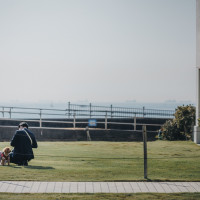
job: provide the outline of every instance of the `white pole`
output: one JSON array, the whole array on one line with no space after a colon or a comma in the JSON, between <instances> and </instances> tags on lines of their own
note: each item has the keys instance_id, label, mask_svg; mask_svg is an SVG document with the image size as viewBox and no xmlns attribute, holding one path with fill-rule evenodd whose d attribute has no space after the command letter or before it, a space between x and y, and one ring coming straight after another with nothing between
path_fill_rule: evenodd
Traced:
<instances>
[{"instance_id":1,"label":"white pole","mask_svg":"<svg viewBox=\"0 0 200 200\"><path fill-rule=\"evenodd\" d=\"M200 119L200 0L196 0L196 69L197 67L196 72L196 126L194 128L194 138L193 138L195 143L200 144L200 128L198 122L199 117Z\"/></svg>"},{"instance_id":2,"label":"white pole","mask_svg":"<svg viewBox=\"0 0 200 200\"><path fill-rule=\"evenodd\" d=\"M198 124L198 120L200 117L200 68L197 67L196 72L196 80L197 78L196 83L197 81L196 85L197 89L196 87L196 97L197 95L196 100L196 126L200 126Z\"/></svg>"}]
</instances>

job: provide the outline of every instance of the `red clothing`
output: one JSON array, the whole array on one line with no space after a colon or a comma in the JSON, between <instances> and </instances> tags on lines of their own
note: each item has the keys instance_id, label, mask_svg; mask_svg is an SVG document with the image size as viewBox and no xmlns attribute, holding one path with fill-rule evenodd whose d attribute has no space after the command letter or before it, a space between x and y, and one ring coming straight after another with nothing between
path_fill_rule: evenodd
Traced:
<instances>
[{"instance_id":1,"label":"red clothing","mask_svg":"<svg viewBox=\"0 0 200 200\"><path fill-rule=\"evenodd\" d=\"M3 158L4 156L5 160L8 160L9 156L10 155L6 156L3 151L1 154L1 158Z\"/></svg>"}]
</instances>

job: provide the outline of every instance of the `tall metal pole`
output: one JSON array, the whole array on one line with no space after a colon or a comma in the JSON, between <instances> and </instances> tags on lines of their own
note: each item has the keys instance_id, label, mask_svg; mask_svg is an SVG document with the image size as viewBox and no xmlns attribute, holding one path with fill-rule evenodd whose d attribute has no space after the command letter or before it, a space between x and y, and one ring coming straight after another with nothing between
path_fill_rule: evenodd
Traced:
<instances>
[{"instance_id":1,"label":"tall metal pole","mask_svg":"<svg viewBox=\"0 0 200 200\"><path fill-rule=\"evenodd\" d=\"M196 126L198 126L198 119L200 116L200 0L196 0L196 94L197 92L196 97Z\"/></svg>"},{"instance_id":2,"label":"tall metal pole","mask_svg":"<svg viewBox=\"0 0 200 200\"><path fill-rule=\"evenodd\" d=\"M147 138L146 125L143 125L143 144L144 158L144 178L147 179Z\"/></svg>"},{"instance_id":3,"label":"tall metal pole","mask_svg":"<svg viewBox=\"0 0 200 200\"><path fill-rule=\"evenodd\" d=\"M197 83L196 82L197 86L196 91L197 94L195 95L197 95L196 100L196 126L200 126L198 124L198 120L200 117L200 101L199 103L200 99L200 68L197 67L196 71L196 75L197 79L196 77L197 81L196 79Z\"/></svg>"},{"instance_id":4,"label":"tall metal pole","mask_svg":"<svg viewBox=\"0 0 200 200\"><path fill-rule=\"evenodd\" d=\"M193 138L195 143L200 144L200 127L198 123L198 119L200 118L200 0L196 0L196 126L194 128L194 136Z\"/></svg>"}]
</instances>

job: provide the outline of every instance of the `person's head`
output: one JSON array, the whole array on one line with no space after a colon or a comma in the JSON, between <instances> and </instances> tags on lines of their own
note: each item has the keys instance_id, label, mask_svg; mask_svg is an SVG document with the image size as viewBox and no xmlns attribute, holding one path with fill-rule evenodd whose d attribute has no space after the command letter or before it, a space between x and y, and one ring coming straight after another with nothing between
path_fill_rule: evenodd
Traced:
<instances>
[{"instance_id":1,"label":"person's head","mask_svg":"<svg viewBox=\"0 0 200 200\"><path fill-rule=\"evenodd\" d=\"M22 122L18 125L19 129L20 130L26 128L28 129L28 124L26 122Z\"/></svg>"}]
</instances>

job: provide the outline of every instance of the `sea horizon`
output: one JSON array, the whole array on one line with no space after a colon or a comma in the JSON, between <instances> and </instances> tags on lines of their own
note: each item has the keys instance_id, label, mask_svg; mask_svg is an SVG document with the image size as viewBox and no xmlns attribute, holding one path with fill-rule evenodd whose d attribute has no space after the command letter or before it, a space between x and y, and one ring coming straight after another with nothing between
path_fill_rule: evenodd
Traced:
<instances>
[{"instance_id":1,"label":"sea horizon","mask_svg":"<svg viewBox=\"0 0 200 200\"><path fill-rule=\"evenodd\" d=\"M0 102L0 107L14 107L43 108L58 109L62 109L64 110L68 108L69 104L85 105L100 106L111 107L109 106L116 107L135 108L141 108L150 109L169 110L173 110L177 108L178 106L189 105L195 106L195 103L191 101L184 101L166 100L168 101L158 102L144 102L134 101L114 102L97 102L81 101L68 101L64 102L64 101L57 102L51 101L31 102L22 102L16 101L4 102Z\"/></svg>"}]
</instances>

